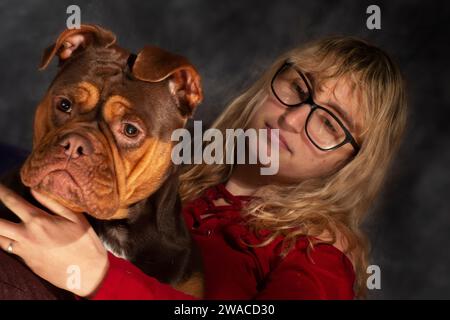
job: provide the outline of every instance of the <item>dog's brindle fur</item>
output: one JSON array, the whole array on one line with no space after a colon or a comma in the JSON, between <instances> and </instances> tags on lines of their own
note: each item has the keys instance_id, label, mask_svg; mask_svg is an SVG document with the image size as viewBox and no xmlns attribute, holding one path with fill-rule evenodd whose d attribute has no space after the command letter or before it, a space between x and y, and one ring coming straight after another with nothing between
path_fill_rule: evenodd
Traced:
<instances>
[{"instance_id":1,"label":"dog's brindle fur","mask_svg":"<svg viewBox=\"0 0 450 320\"><path fill-rule=\"evenodd\" d=\"M1 181L36 206L46 210L30 195L30 188L36 188L52 197L52 185L43 179L54 171L68 168L61 142L62 138L68 134L88 132L100 141L105 138L109 145L94 140L85 142L94 151L87 156L71 160L71 176L83 175L92 166L93 174L99 172L100 165L113 179L122 180L122 184L116 181L107 187L105 192L112 190L110 198L94 199L99 208L86 205L68 189L68 200L59 194L53 198L74 210L82 208L97 233L108 248L116 254L129 260L146 273L187 293L201 298L203 291L202 265L199 249L195 246L181 214L181 203L178 194L178 168L172 164L165 150L143 159L128 153L130 147L121 147L114 133L104 131L105 104L112 96L119 97L139 109L139 115L147 127L146 139L158 139L153 145L145 140L133 148L157 148L160 144L172 146L169 141L172 130L185 126L186 119L201 100L201 90L195 70L185 59L158 49L148 47L136 56L115 45L115 38L111 33L97 26L83 26L81 31L90 42L79 48L70 59L60 62L59 71L36 114L32 153L20 170L13 170ZM87 112L76 114L74 119L68 120L54 110L45 116L43 112L54 109L52 94L79 83L93 87L99 95L88 96L94 103ZM128 193L124 191L124 181L131 173L122 171L139 161L144 162L142 177L135 178L134 183L145 186ZM66 30L59 38L55 45L46 51L42 65L44 68L58 51L62 40L75 32ZM2 217L17 222L17 217L3 207L0 212ZM109 165L87 158L97 156ZM102 205L102 200L109 204L117 204L102 211L107 205ZM118 154L123 164L118 167ZM90 187L97 190L101 185ZM112 153L108 148L117 148ZM149 154L146 149L140 154ZM66 163L64 168L60 167L62 162Z\"/></svg>"}]
</instances>

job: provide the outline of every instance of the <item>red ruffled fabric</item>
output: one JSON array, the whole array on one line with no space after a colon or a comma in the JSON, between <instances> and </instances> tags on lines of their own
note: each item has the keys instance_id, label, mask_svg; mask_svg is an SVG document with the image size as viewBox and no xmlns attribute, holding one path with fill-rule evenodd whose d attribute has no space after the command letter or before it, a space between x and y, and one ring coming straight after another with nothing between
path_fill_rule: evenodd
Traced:
<instances>
[{"instance_id":1,"label":"red ruffled fabric","mask_svg":"<svg viewBox=\"0 0 450 320\"><path fill-rule=\"evenodd\" d=\"M183 211L186 224L202 252L205 276L205 299L354 299L353 285L355 280L355 275L352 264L344 254L332 245L318 244L308 253L309 240L305 237L299 238L294 249L284 258L280 257L282 237L277 238L267 246L261 247L246 246L245 242L252 245L260 243L266 233L259 236L250 231L241 215L241 208L253 197L247 196L235 196L226 189L224 184L219 184L206 190L202 196L184 206ZM195 299L185 294L144 274L129 262L109 254L110 264L109 270L100 287L92 299ZM216 206L213 201L222 198L229 204Z\"/></svg>"}]
</instances>

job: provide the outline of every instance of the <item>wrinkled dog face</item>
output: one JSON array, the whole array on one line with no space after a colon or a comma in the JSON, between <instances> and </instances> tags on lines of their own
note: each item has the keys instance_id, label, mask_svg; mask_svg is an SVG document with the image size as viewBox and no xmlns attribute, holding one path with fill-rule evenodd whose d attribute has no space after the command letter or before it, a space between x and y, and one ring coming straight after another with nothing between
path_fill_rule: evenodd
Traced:
<instances>
[{"instance_id":1,"label":"wrinkled dog face","mask_svg":"<svg viewBox=\"0 0 450 320\"><path fill-rule=\"evenodd\" d=\"M74 211L87 213L99 219L126 218L128 206L151 195L163 183L171 164L171 151L173 144L170 140L172 131L183 126L202 98L200 78L192 65L184 58L154 47L146 47L136 56L115 45L115 38L113 34L97 26L85 25L79 30L67 30L60 35L54 46L48 49L44 55L43 68L49 63L53 56L59 54L60 66L59 72L36 111L34 129L33 151L21 170L21 178L25 185L43 192ZM84 34L82 44L72 44L72 51L68 57L61 54L73 34Z\"/></svg>"}]
</instances>

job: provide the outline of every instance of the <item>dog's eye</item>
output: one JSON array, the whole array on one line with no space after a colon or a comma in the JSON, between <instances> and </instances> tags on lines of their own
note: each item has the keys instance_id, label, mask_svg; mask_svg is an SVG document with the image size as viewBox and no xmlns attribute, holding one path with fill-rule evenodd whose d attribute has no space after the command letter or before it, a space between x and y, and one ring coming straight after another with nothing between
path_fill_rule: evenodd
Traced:
<instances>
[{"instance_id":1,"label":"dog's eye","mask_svg":"<svg viewBox=\"0 0 450 320\"><path fill-rule=\"evenodd\" d=\"M139 131L134 125L127 123L125 124L124 125L124 134L128 137L136 137L138 135Z\"/></svg>"},{"instance_id":2,"label":"dog's eye","mask_svg":"<svg viewBox=\"0 0 450 320\"><path fill-rule=\"evenodd\" d=\"M71 101L65 98L61 98L57 103L57 105L58 109L66 113L70 113L72 110L72 105Z\"/></svg>"}]
</instances>

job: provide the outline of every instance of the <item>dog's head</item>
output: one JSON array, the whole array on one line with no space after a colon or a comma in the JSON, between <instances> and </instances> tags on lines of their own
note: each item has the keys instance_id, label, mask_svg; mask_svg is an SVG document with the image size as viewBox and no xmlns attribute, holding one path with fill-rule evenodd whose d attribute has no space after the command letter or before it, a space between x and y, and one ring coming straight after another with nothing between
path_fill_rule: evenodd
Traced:
<instances>
[{"instance_id":1,"label":"dog's head","mask_svg":"<svg viewBox=\"0 0 450 320\"><path fill-rule=\"evenodd\" d=\"M164 182L171 166L171 154L173 143L170 138L173 130L184 126L186 122L202 99L200 78L195 68L186 58L148 45L135 56L117 45L114 34L95 25L83 25L80 29L66 30L58 38L55 44L44 52L41 69L45 69L55 55L59 57L59 67L58 72L41 103L37 107L34 124L33 151L21 169L21 181L27 186L41 191L76 212L85 212L99 219L113 219L126 218L129 206L148 197Z\"/></svg>"}]
</instances>

